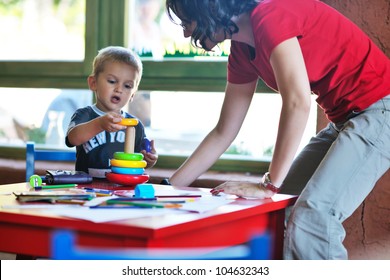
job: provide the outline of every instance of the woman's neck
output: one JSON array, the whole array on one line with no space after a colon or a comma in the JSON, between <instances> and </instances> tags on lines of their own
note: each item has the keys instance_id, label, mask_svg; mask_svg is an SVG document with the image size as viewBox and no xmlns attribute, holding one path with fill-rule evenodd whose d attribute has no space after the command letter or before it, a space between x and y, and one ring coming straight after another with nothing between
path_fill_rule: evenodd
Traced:
<instances>
[{"instance_id":1,"label":"woman's neck","mask_svg":"<svg viewBox=\"0 0 390 280\"><path fill-rule=\"evenodd\" d=\"M251 22L250 13L244 13L246 14L242 14L237 17L232 18L232 22L233 20L239 28L239 32L232 35L232 36L231 40L240 42L248 44L250 46L255 47L254 39Z\"/></svg>"}]
</instances>

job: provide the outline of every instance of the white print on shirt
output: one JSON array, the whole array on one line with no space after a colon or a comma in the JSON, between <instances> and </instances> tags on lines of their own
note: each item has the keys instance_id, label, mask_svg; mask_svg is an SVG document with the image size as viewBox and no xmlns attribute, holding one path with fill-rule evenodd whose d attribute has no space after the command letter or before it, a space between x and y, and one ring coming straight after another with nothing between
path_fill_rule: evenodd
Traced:
<instances>
[{"instance_id":1,"label":"white print on shirt","mask_svg":"<svg viewBox=\"0 0 390 280\"><path fill-rule=\"evenodd\" d=\"M83 147L86 154L88 153L97 147L98 147L107 143L107 139L105 130L92 138L83 144ZM125 141L125 132L123 131L116 131L118 132L113 132L109 133L109 143L116 143L114 142L124 143Z\"/></svg>"}]
</instances>

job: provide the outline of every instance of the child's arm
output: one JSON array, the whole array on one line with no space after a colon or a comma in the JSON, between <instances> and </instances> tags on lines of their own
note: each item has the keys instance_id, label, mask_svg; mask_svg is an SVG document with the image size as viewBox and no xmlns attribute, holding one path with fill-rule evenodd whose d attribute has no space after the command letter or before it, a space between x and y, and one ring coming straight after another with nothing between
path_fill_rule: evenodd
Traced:
<instances>
[{"instance_id":1,"label":"child's arm","mask_svg":"<svg viewBox=\"0 0 390 280\"><path fill-rule=\"evenodd\" d=\"M86 142L102 131L115 132L121 130L126 129L126 127L118 124L117 123L121 121L122 117L120 114L112 113L107 113L106 115L96 118L88 122L82 123L77 125L68 131L68 140L72 145L77 146L82 144Z\"/></svg>"}]
</instances>

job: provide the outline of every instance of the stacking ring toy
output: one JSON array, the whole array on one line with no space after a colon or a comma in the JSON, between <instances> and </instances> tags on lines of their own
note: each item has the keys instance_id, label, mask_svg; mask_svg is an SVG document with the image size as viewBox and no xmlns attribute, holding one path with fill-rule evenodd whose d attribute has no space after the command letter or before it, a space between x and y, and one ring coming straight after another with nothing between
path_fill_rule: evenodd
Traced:
<instances>
[{"instance_id":1,"label":"stacking ring toy","mask_svg":"<svg viewBox=\"0 0 390 280\"><path fill-rule=\"evenodd\" d=\"M144 174L144 169L147 165L147 164L142 153L135 153L135 141L136 131L135 126L139 123L137 119L133 118L126 118L128 119L123 119L118 123L126 127L124 148L124 152L114 152L114 158L110 160L111 168L111 172L106 173L106 179L114 183L124 185L132 185L143 184L149 180L149 175Z\"/></svg>"},{"instance_id":2,"label":"stacking ring toy","mask_svg":"<svg viewBox=\"0 0 390 280\"><path fill-rule=\"evenodd\" d=\"M109 171L106 175L107 180L108 180L114 183L124 185L133 185L142 184L148 181L149 179L149 175L145 174L141 175L134 175L118 174L110 172Z\"/></svg>"},{"instance_id":3,"label":"stacking ring toy","mask_svg":"<svg viewBox=\"0 0 390 280\"><path fill-rule=\"evenodd\" d=\"M138 125L138 119L132 118L123 118L118 124L125 126L134 126Z\"/></svg>"},{"instance_id":4,"label":"stacking ring toy","mask_svg":"<svg viewBox=\"0 0 390 280\"><path fill-rule=\"evenodd\" d=\"M121 160L138 161L144 160L143 159L144 157L142 153L131 153L119 152L115 152L114 155L114 159Z\"/></svg>"},{"instance_id":5,"label":"stacking ring toy","mask_svg":"<svg viewBox=\"0 0 390 280\"><path fill-rule=\"evenodd\" d=\"M144 168L132 168L120 167L112 166L111 169L112 172L115 173L121 174L136 175L140 175L144 174L145 170Z\"/></svg>"},{"instance_id":6,"label":"stacking ring toy","mask_svg":"<svg viewBox=\"0 0 390 280\"><path fill-rule=\"evenodd\" d=\"M111 159L111 166L122 167L139 168L144 168L147 166L147 162L143 160L139 161L131 161L125 160Z\"/></svg>"}]
</instances>

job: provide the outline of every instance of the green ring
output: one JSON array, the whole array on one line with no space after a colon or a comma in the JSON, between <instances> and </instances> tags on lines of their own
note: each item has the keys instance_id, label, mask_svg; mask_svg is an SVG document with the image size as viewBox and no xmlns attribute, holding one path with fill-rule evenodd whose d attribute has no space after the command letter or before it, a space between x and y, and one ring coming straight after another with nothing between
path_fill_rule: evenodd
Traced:
<instances>
[{"instance_id":1,"label":"green ring","mask_svg":"<svg viewBox=\"0 0 390 280\"><path fill-rule=\"evenodd\" d=\"M142 153L131 153L119 152L115 152L114 155L114 159L121 160L138 161L144 160L143 159L144 157Z\"/></svg>"}]
</instances>

